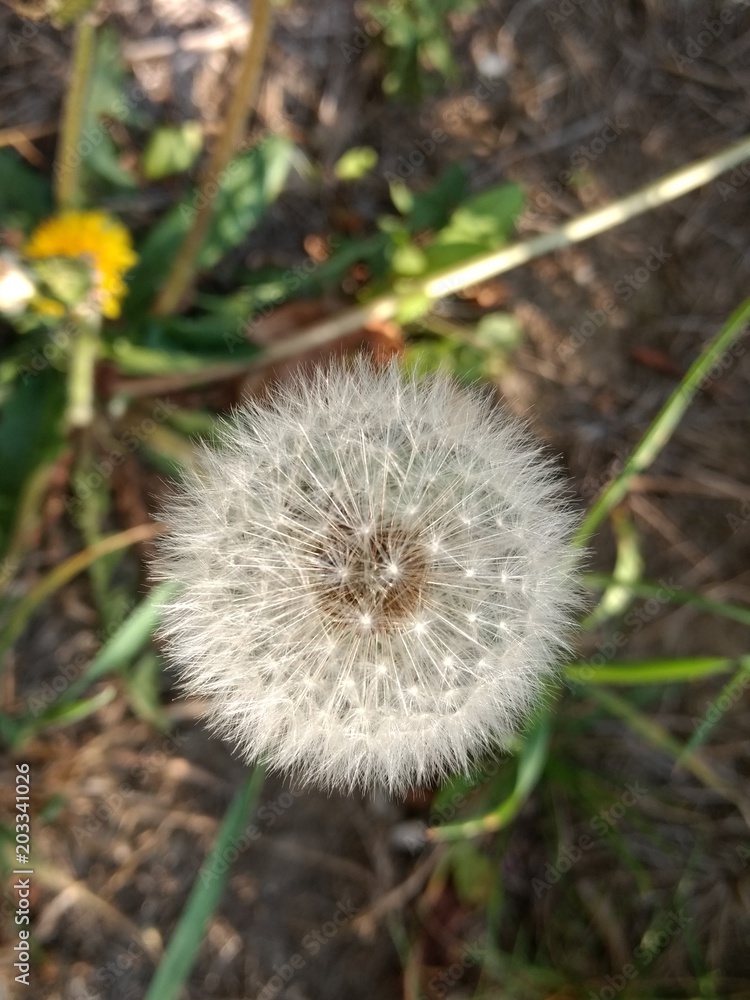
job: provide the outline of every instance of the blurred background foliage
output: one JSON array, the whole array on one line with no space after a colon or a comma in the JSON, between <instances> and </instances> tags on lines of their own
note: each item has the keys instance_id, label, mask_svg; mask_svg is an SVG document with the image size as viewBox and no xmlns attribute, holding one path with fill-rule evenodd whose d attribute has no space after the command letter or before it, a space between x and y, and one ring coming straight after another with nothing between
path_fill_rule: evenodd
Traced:
<instances>
[{"instance_id":1,"label":"blurred background foliage","mask_svg":"<svg viewBox=\"0 0 750 1000\"><path fill-rule=\"evenodd\" d=\"M241 4L147 3L133 15L125 3L13 3L1 9L9 56L3 88L17 103L0 132L0 506L4 770L31 761L34 943L29 997L175 997L600 997L740 998L750 996L747 753L748 508L746 283L746 150L714 171L733 171L681 209L659 209L587 252L567 241L511 276L466 277L469 264L541 235L741 138L748 108L736 61L750 30L742 5L555 5L413 0L311 10L309 3ZM195 440L214 436L220 415L297 367L352 349L488 385L564 457L588 512L577 542L589 547L591 608L560 685L509 757L402 802L330 799L245 770L201 730L198 706L181 701L152 638L165 588L147 580L159 499L194 462ZM3 823L4 915L13 914L13 802ZM14 931L6 926L1 947L11 969Z\"/></svg>"}]
</instances>

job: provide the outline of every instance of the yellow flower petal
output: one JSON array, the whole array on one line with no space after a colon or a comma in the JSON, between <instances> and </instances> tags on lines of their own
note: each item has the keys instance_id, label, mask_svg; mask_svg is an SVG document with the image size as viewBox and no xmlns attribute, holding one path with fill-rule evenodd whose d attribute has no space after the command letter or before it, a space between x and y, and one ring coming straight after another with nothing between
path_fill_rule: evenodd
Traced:
<instances>
[{"instance_id":1,"label":"yellow flower petal","mask_svg":"<svg viewBox=\"0 0 750 1000\"><path fill-rule=\"evenodd\" d=\"M91 266L100 309L104 317L115 318L120 315L120 305L128 289L122 277L138 262L129 232L121 223L102 212L66 211L40 224L30 237L25 247L25 253L28 258L63 257L86 260Z\"/></svg>"}]
</instances>

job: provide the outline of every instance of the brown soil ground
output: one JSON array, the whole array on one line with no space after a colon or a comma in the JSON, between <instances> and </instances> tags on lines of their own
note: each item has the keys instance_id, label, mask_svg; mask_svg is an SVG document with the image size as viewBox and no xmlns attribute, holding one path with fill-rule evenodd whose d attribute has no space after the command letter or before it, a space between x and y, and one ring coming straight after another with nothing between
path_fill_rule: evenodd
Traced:
<instances>
[{"instance_id":1,"label":"brown soil ground","mask_svg":"<svg viewBox=\"0 0 750 1000\"><path fill-rule=\"evenodd\" d=\"M436 127L447 134L407 180L414 189L425 188L449 161L468 163L475 191L508 178L523 184L529 200L519 231L532 236L743 137L750 112L750 15L740 3L497 1L451 18L450 30L461 79L412 105L382 97L382 52L376 40L360 47L365 14L334 0L326 4L291 2L278 10L257 128L285 117L289 133L324 171L323 190L297 178L243 250L247 264L300 262L306 237L335 230L345 208L369 225L389 207L384 173L395 170ZM511 310L527 334L499 384L509 406L531 419L539 436L563 456L580 496L588 503L611 477L691 362L750 288L750 173L740 171L578 247L548 256L450 305L454 317L472 318L486 301ZM43 863L35 877L36 983L18 994L33 1000L135 1000L142 996L244 769L176 700L168 704L177 726L172 738L157 735L118 698L86 722L43 735L28 748L38 808L34 846ZM607 776L615 787L638 781L649 791L620 830L647 883L598 844L575 870L579 910L556 887L537 898L530 886L556 854L541 834L554 803L534 795L498 852L486 846L506 898L495 939L508 957L508 985L486 997L572 997L597 991L628 962L653 905L688 907L691 933L676 935L652 965L661 995L714 997L750 996L750 869L740 861L747 830L736 809L615 720L592 723L590 704L564 698L554 752ZM269 778L256 824L262 835L241 852L184 996L192 999L273 996L288 1000L375 1000L422 995L401 973L408 938L421 941L416 960L428 974L448 968L481 930L482 914L458 905L444 889L439 907L422 893L434 860L400 847L404 821L427 817L430 799L339 798L298 791ZM750 597L750 449L748 445L750 355L745 344L697 398L674 438L626 503L641 535L647 577L745 604ZM70 37L0 7L0 31L25 38L10 48L0 86L0 128L58 121ZM101 633L84 581L52 600L21 642L15 660L18 697L28 697L98 645ZM197 116L216 123L239 42L230 41L208 53L157 59L149 97L164 121ZM746 629L692 610L661 607L627 632L619 657L747 653ZM241 9L228 3L120 0L106 16L128 42L133 66L142 79L145 41L210 27L229 32ZM750 775L746 695L728 712L706 754L727 783L741 789ZM665 687L643 701L648 713L684 740L723 681L685 687ZM329 170L345 148L372 144L382 154L376 177L342 206ZM29 562L29 582L76 543L58 531ZM49 169L55 130L18 148L41 169ZM511 966L539 961L555 972L554 982L512 979ZM446 988L432 996L471 997L475 975L467 964ZM590 560L597 570L611 568L614 544L603 530ZM588 817L566 812L558 820L574 838ZM589 656L612 636L597 632L581 652ZM342 911L358 918L339 929L333 918ZM274 992L274 974L290 980Z\"/></svg>"}]
</instances>

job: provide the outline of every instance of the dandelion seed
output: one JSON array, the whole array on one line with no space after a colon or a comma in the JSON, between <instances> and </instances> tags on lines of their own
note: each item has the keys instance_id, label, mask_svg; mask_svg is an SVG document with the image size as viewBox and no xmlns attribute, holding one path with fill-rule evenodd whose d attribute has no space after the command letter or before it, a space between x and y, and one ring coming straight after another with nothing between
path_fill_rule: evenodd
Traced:
<instances>
[{"instance_id":1,"label":"dandelion seed","mask_svg":"<svg viewBox=\"0 0 750 1000\"><path fill-rule=\"evenodd\" d=\"M207 699L212 728L233 742L247 761L263 757L271 766L329 788L384 787L395 793L469 767L485 752L506 747L552 676L579 600L569 539L575 522L553 469L521 427L477 391L466 390L441 375L422 382L402 374L395 362L382 369L361 358L349 366L341 363L282 389L272 403L248 403L226 424L219 448L204 450L204 468L163 513L172 531L162 542L156 575L182 584L179 593L164 610L163 636L188 693Z\"/></svg>"}]
</instances>

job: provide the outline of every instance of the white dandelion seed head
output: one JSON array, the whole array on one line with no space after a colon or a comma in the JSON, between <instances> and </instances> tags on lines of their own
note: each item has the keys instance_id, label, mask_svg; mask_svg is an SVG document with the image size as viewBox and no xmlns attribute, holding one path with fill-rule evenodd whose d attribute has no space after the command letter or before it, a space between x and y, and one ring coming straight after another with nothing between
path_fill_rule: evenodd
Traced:
<instances>
[{"instance_id":1,"label":"white dandelion seed head","mask_svg":"<svg viewBox=\"0 0 750 1000\"><path fill-rule=\"evenodd\" d=\"M484 751L505 747L543 693L579 603L570 539L575 520L553 468L522 428L478 391L461 388L444 375L420 381L403 374L395 361L381 369L361 357L351 364L339 363L282 388L271 403L246 403L225 426L219 448L204 450L202 471L163 512L171 531L161 542L156 575L182 584L164 611L162 633L188 693L209 700L209 723L250 761L262 757L270 766L330 788L383 787L395 793L469 767Z\"/></svg>"}]
</instances>

